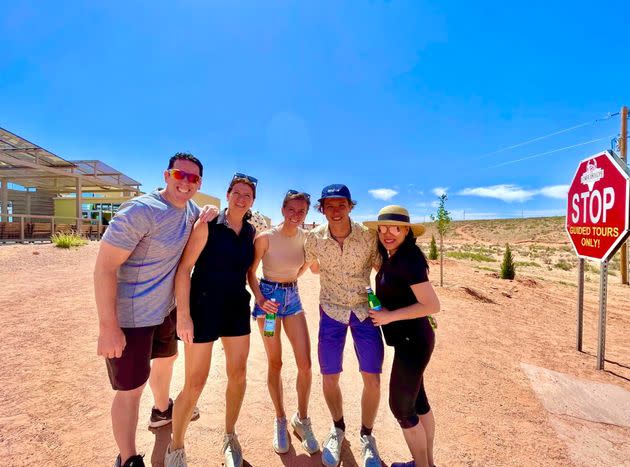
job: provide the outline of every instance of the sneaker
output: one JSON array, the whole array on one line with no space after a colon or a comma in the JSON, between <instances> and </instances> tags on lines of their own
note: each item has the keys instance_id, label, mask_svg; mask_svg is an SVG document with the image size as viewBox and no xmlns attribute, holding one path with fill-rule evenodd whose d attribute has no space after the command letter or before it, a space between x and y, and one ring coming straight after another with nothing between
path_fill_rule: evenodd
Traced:
<instances>
[{"instance_id":1,"label":"sneaker","mask_svg":"<svg viewBox=\"0 0 630 467\"><path fill-rule=\"evenodd\" d=\"M118 455L115 462L114 467L145 467L143 460L143 455L135 455L131 457L122 465L120 455Z\"/></svg>"},{"instance_id":2,"label":"sneaker","mask_svg":"<svg viewBox=\"0 0 630 467\"><path fill-rule=\"evenodd\" d=\"M333 426L328 434L322 444L322 464L327 467L334 467L339 466L341 449L344 438L344 431Z\"/></svg>"},{"instance_id":3,"label":"sneaker","mask_svg":"<svg viewBox=\"0 0 630 467\"><path fill-rule=\"evenodd\" d=\"M169 405L167 409L163 412L153 406L151 413L148 426L150 428L158 428L167 425L172 422L173 400L169 398ZM200 418L200 412L198 407L194 407L191 417L191 421L194 421Z\"/></svg>"},{"instance_id":4,"label":"sneaker","mask_svg":"<svg viewBox=\"0 0 630 467\"><path fill-rule=\"evenodd\" d=\"M319 445L314 435L312 430L310 418L307 417L303 419L299 419L298 413L295 413L291 420L291 425L297 435L301 440L303 448L310 454L313 454L319 450Z\"/></svg>"},{"instance_id":5,"label":"sneaker","mask_svg":"<svg viewBox=\"0 0 630 467\"><path fill-rule=\"evenodd\" d=\"M169 443L165 456L164 463L164 467L187 467L186 456L184 448L177 449L172 451Z\"/></svg>"},{"instance_id":6,"label":"sneaker","mask_svg":"<svg viewBox=\"0 0 630 467\"><path fill-rule=\"evenodd\" d=\"M274 429L273 448L275 452L279 454L283 454L289 451L290 447L289 438L289 434L287 428L287 421L285 417L280 418L275 418L274 423Z\"/></svg>"},{"instance_id":7,"label":"sneaker","mask_svg":"<svg viewBox=\"0 0 630 467\"><path fill-rule=\"evenodd\" d=\"M242 467L243 461L241 447L238 441L237 436L234 432L233 434L225 434L224 438L223 447L222 451L224 455L225 467Z\"/></svg>"},{"instance_id":8,"label":"sneaker","mask_svg":"<svg viewBox=\"0 0 630 467\"><path fill-rule=\"evenodd\" d=\"M363 460L363 467L381 467L381 460L376 446L376 442L374 437L370 435L362 435L360 438L361 452Z\"/></svg>"}]
</instances>

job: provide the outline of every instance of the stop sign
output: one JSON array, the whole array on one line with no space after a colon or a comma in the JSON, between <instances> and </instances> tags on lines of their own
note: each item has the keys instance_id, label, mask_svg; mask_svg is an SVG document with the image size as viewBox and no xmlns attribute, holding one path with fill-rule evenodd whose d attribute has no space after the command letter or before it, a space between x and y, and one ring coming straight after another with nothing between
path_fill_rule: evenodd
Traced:
<instances>
[{"instance_id":1,"label":"stop sign","mask_svg":"<svg viewBox=\"0 0 630 467\"><path fill-rule=\"evenodd\" d=\"M627 237L629 231L630 203L630 174L624 163L610 152L606 151L587 158L580 162L568 192L568 202L566 220L566 229L578 257L599 260L608 260Z\"/></svg>"}]
</instances>

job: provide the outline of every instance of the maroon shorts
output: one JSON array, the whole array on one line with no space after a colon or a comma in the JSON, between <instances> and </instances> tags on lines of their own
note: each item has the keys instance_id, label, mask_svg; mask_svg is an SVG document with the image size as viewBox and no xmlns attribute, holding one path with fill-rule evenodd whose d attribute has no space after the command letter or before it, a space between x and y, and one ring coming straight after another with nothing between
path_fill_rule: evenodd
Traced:
<instances>
[{"instance_id":1,"label":"maroon shorts","mask_svg":"<svg viewBox=\"0 0 630 467\"><path fill-rule=\"evenodd\" d=\"M106 358L106 364L111 385L114 390L126 391L135 389L145 384L149 377L150 371L150 359L169 357L177 355L176 324L176 310L174 309L164 320L160 325L136 328L122 328L127 342L120 358Z\"/></svg>"}]
</instances>

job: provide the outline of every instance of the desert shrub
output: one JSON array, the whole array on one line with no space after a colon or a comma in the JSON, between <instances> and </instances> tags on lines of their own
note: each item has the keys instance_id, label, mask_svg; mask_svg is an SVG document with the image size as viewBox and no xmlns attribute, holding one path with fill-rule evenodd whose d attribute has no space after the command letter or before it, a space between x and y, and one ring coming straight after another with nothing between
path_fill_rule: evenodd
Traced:
<instances>
[{"instance_id":1,"label":"desert shrub","mask_svg":"<svg viewBox=\"0 0 630 467\"><path fill-rule=\"evenodd\" d=\"M506 244L506 248L501 266L500 277L503 279L508 279L512 280L515 276L515 267L512 255L509 245L510 244Z\"/></svg>"},{"instance_id":2,"label":"desert shrub","mask_svg":"<svg viewBox=\"0 0 630 467\"><path fill-rule=\"evenodd\" d=\"M447 252L446 256L457 259L467 259L477 261L494 262L495 259L487 255L478 252L460 251L454 251L452 252Z\"/></svg>"},{"instance_id":3,"label":"desert shrub","mask_svg":"<svg viewBox=\"0 0 630 467\"><path fill-rule=\"evenodd\" d=\"M432 260L437 260L438 258L438 251L437 246L434 235L432 235L429 250L429 259Z\"/></svg>"},{"instance_id":4,"label":"desert shrub","mask_svg":"<svg viewBox=\"0 0 630 467\"><path fill-rule=\"evenodd\" d=\"M515 266L518 267L530 267L528 266L535 267L541 267L541 265L539 263L531 261L522 261L520 262L515 262Z\"/></svg>"},{"instance_id":5,"label":"desert shrub","mask_svg":"<svg viewBox=\"0 0 630 467\"><path fill-rule=\"evenodd\" d=\"M62 248L66 248L77 247L82 246L88 243L86 239L77 234L73 232L68 233L64 233L58 232L51 236L51 240L55 245L57 247Z\"/></svg>"},{"instance_id":6,"label":"desert shrub","mask_svg":"<svg viewBox=\"0 0 630 467\"><path fill-rule=\"evenodd\" d=\"M555 268L567 271L571 270L573 267L573 265L565 259L561 259L554 264L554 268Z\"/></svg>"}]
</instances>

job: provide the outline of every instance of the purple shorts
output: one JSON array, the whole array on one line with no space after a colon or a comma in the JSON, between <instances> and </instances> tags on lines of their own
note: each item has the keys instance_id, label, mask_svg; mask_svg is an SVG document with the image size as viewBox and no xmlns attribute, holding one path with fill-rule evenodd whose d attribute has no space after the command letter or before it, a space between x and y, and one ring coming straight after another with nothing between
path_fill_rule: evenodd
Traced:
<instances>
[{"instance_id":1,"label":"purple shorts","mask_svg":"<svg viewBox=\"0 0 630 467\"><path fill-rule=\"evenodd\" d=\"M349 324L340 323L327 315L320 306L320 319L318 343L318 355L321 374L338 374L342 372L343 352L348 328L350 328L354 343L354 348L358 359L360 371L368 373L381 374L384 355L384 347L381 335L381 330L368 318L361 322L354 313L350 314Z\"/></svg>"}]
</instances>

